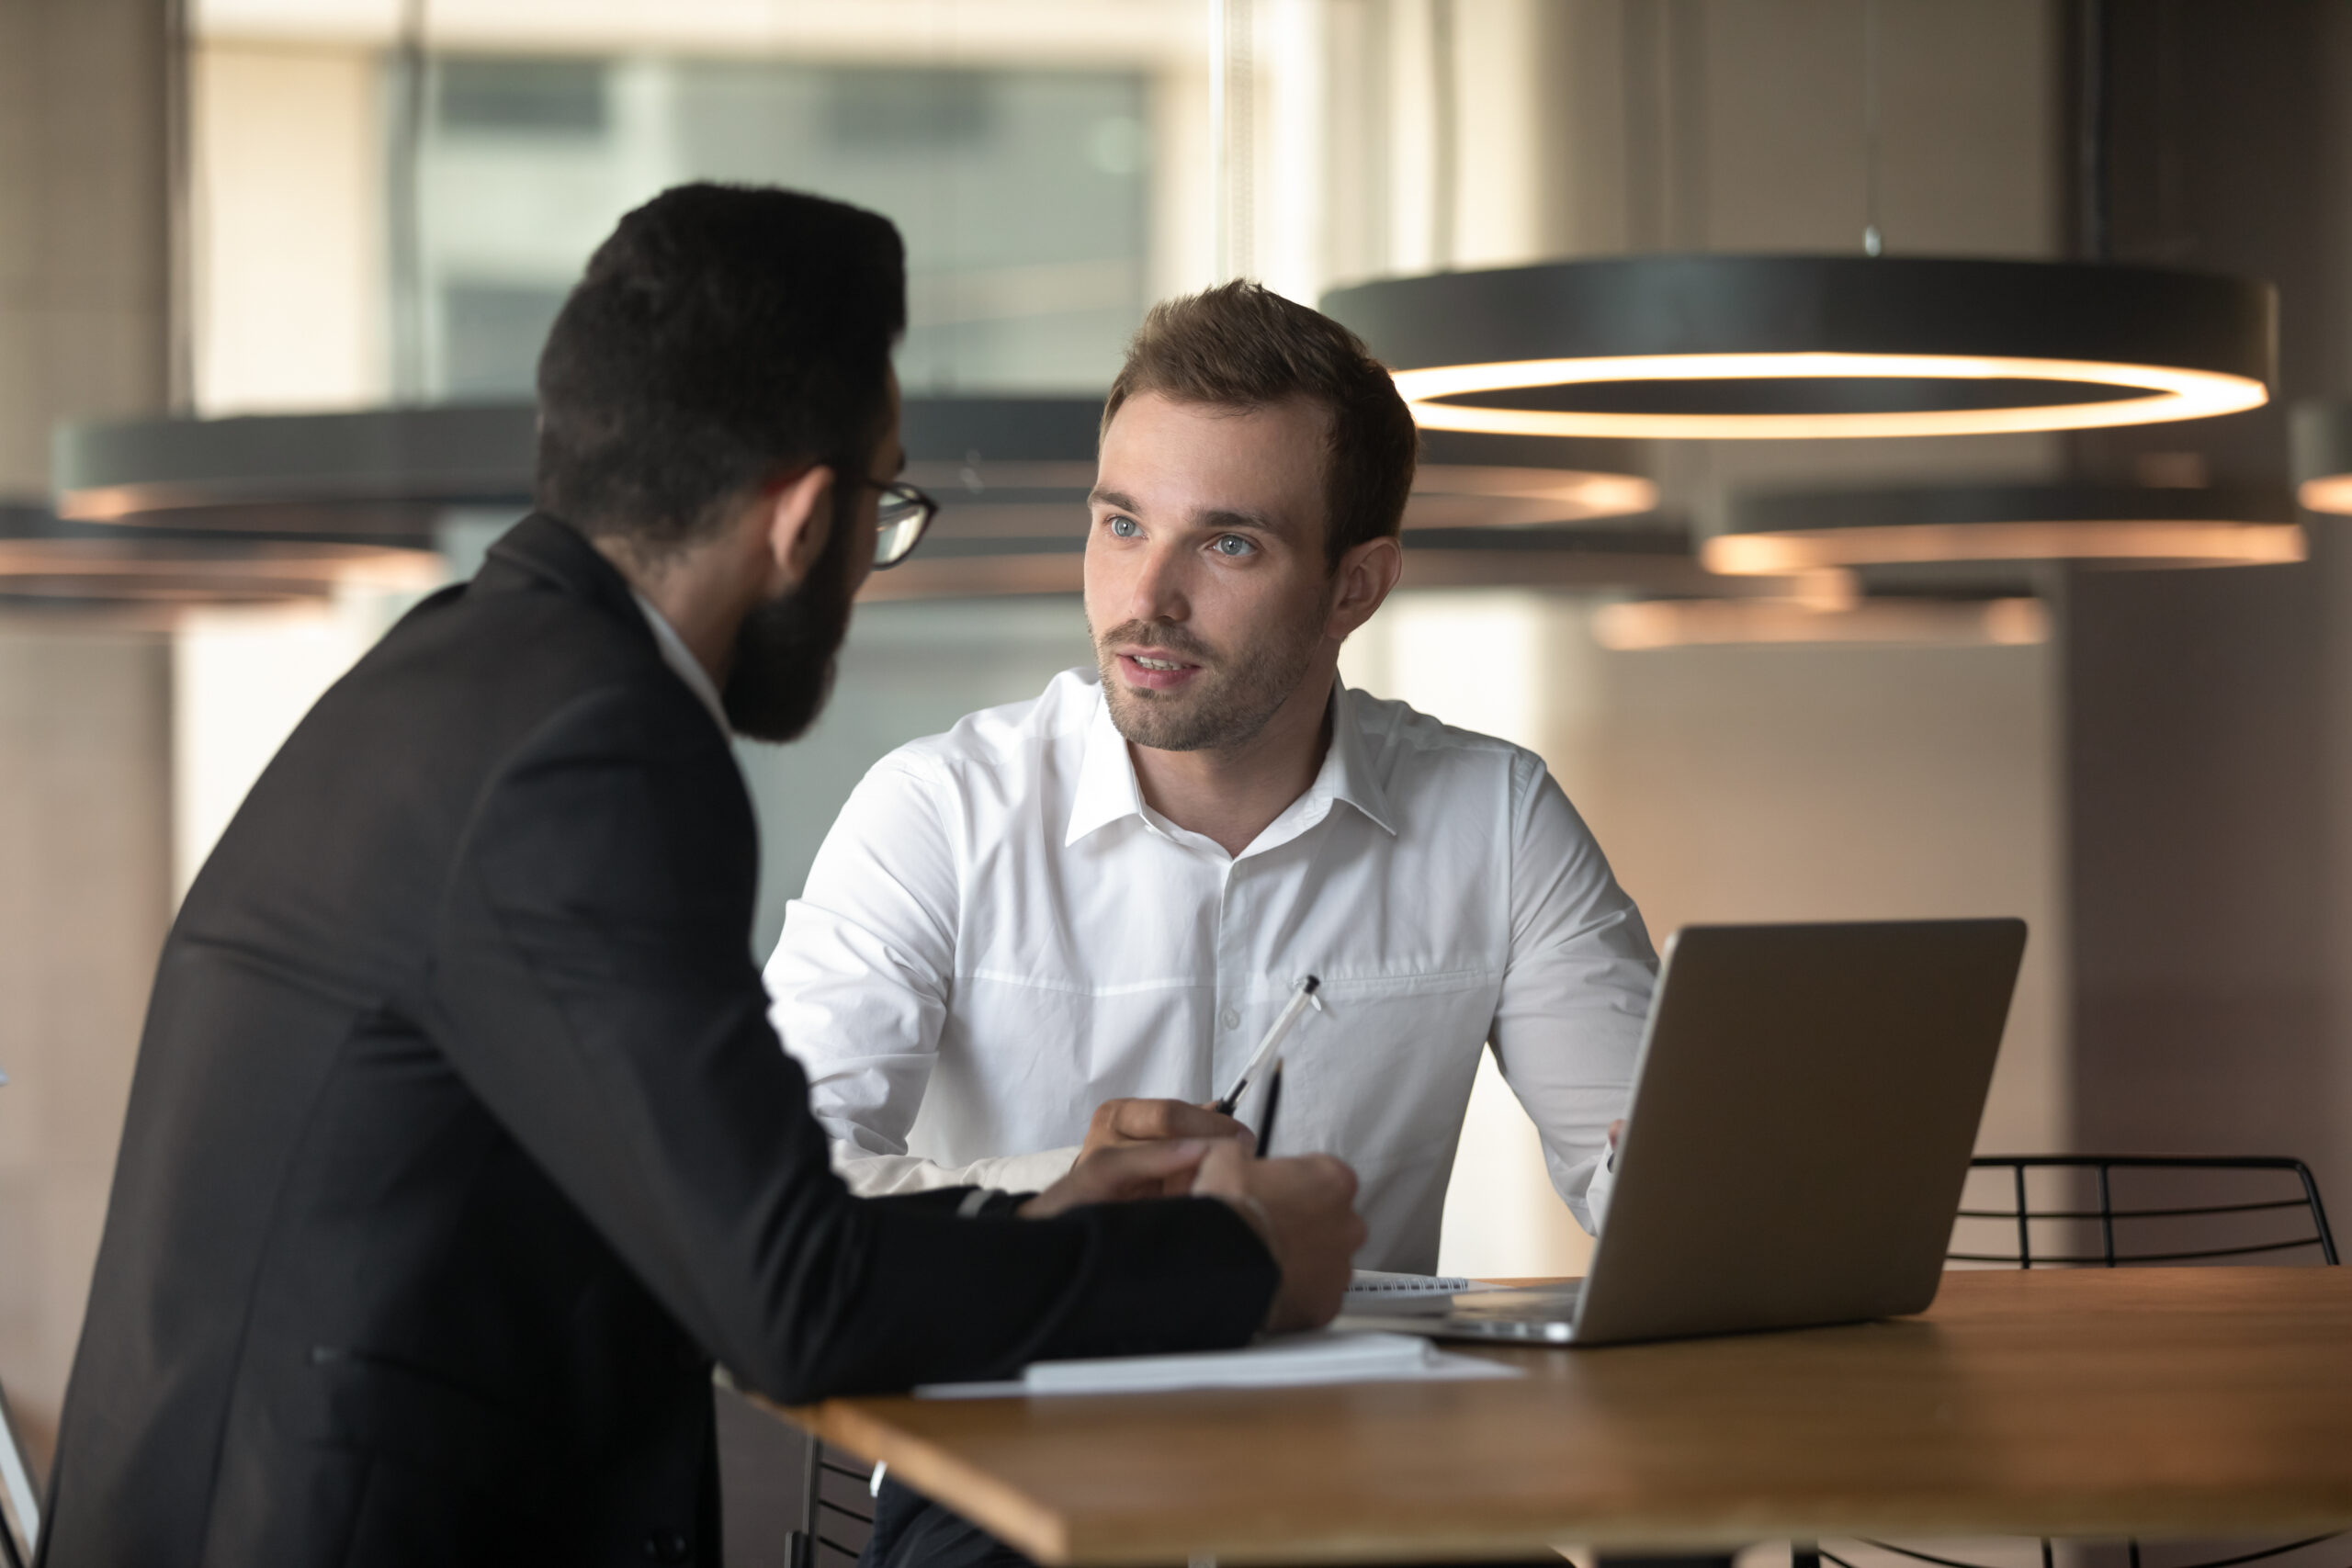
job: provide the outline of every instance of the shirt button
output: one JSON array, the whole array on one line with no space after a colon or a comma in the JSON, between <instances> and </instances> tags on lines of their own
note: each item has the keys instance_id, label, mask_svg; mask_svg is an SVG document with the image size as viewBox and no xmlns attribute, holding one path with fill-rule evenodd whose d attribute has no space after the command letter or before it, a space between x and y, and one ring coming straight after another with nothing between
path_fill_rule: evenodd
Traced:
<instances>
[{"instance_id":1,"label":"shirt button","mask_svg":"<svg viewBox=\"0 0 2352 1568\"><path fill-rule=\"evenodd\" d=\"M1219 1016L1219 1021L1224 1028L1229 1030L1237 1028L1241 1021L1238 1010L1227 1008Z\"/></svg>"},{"instance_id":2,"label":"shirt button","mask_svg":"<svg viewBox=\"0 0 2352 1568\"><path fill-rule=\"evenodd\" d=\"M643 1542L646 1557L655 1562L667 1564L684 1563L688 1560L689 1545L685 1535L676 1531L650 1533Z\"/></svg>"}]
</instances>

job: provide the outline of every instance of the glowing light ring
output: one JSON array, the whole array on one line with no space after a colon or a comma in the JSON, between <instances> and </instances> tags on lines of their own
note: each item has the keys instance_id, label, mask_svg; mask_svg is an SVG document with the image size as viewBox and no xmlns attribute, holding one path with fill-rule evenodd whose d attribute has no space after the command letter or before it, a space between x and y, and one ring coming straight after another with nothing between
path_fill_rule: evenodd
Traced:
<instances>
[{"instance_id":1,"label":"glowing light ring","mask_svg":"<svg viewBox=\"0 0 2352 1568\"><path fill-rule=\"evenodd\" d=\"M1703 254L1596 258L1369 280L1327 291L1322 305L1384 360L1426 429L1524 437L1779 439L1973 434L2087 428L2212 416L2261 406L2276 369L2276 291L2259 280L2134 265L1995 259ZM1913 382L1890 407L1891 381ZM1656 398L1622 397L1648 382ZM1576 397L1580 387L1621 395Z\"/></svg>"},{"instance_id":2,"label":"glowing light ring","mask_svg":"<svg viewBox=\"0 0 2352 1568\"><path fill-rule=\"evenodd\" d=\"M1638 651L1686 647L1755 644L1870 644L2024 646L2047 640L2049 615L2038 600L2004 597L1978 603L1865 602L1844 609L1815 609L1787 602L1700 600L1633 601L1604 605L1596 614L1591 626L1595 641L1611 651Z\"/></svg>"},{"instance_id":3,"label":"glowing light ring","mask_svg":"<svg viewBox=\"0 0 2352 1568\"><path fill-rule=\"evenodd\" d=\"M2313 512L2339 514L2352 514L2352 474L2334 474L2307 479L2297 489L2300 504Z\"/></svg>"},{"instance_id":4,"label":"glowing light ring","mask_svg":"<svg viewBox=\"0 0 2352 1568\"><path fill-rule=\"evenodd\" d=\"M2253 565L2298 563L2307 558L2306 537L2300 525L2151 519L2137 521L1945 523L1720 535L1702 546L1702 565L1723 575L1779 575L1833 567L1888 566L1963 561L2091 560L2143 564Z\"/></svg>"},{"instance_id":5,"label":"glowing light ring","mask_svg":"<svg viewBox=\"0 0 2352 1568\"><path fill-rule=\"evenodd\" d=\"M2352 403L2342 400L2310 400L2299 404L2291 411L2290 423L2292 471L2298 482L2297 500L2303 508L2317 513L2352 515Z\"/></svg>"},{"instance_id":6,"label":"glowing light ring","mask_svg":"<svg viewBox=\"0 0 2352 1568\"><path fill-rule=\"evenodd\" d=\"M1738 353L1570 357L1436 367L1396 371L1393 378L1418 423L1426 428L1516 435L1731 439L1851 438L2000 434L2105 427L2208 417L2261 407L2269 397L2262 381L2227 373L2165 366L1994 355L1818 353ZM1884 412L1727 414L1634 413L1475 407L1434 401L1442 398L1544 387L1668 380L1869 379L1954 380L2011 379L2137 389L2149 395L2084 403L2032 404L2013 407Z\"/></svg>"}]
</instances>

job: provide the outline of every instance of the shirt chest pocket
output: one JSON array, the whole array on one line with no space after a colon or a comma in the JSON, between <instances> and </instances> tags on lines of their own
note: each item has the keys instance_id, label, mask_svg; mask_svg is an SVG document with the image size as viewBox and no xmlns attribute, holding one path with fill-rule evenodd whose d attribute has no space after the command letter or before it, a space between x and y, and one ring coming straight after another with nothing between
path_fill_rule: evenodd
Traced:
<instances>
[{"instance_id":1,"label":"shirt chest pocket","mask_svg":"<svg viewBox=\"0 0 2352 1568\"><path fill-rule=\"evenodd\" d=\"M1321 988L1325 1010L1307 1013L1284 1046L1283 1100L1274 1140L1279 1153L1329 1152L1359 1167L1396 1168L1450 1154L1498 1001L1500 969L1455 969L1363 977L1327 976ZM1249 1103L1243 1112L1255 1125L1263 1107Z\"/></svg>"}]
</instances>

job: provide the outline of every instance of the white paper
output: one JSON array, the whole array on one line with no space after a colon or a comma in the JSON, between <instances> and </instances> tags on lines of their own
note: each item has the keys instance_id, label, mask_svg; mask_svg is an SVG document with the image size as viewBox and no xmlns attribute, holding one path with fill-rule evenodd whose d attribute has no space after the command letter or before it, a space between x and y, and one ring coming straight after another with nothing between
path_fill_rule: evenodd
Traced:
<instances>
[{"instance_id":1,"label":"white paper","mask_svg":"<svg viewBox=\"0 0 2352 1568\"><path fill-rule=\"evenodd\" d=\"M1041 1362L1032 1365L1018 1381L921 1385L914 1395L925 1398L978 1398L1080 1393L1138 1393L1215 1388L1264 1388L1381 1382L1450 1381L1518 1377L1521 1370L1505 1363L1443 1351L1421 1336L1326 1330L1271 1339L1238 1350Z\"/></svg>"}]
</instances>

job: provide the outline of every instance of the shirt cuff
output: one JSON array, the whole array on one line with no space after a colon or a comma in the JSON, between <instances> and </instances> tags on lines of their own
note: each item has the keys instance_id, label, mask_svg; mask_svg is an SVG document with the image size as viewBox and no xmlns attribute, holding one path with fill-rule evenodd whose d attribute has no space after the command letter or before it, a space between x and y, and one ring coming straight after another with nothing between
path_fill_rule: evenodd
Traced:
<instances>
[{"instance_id":1,"label":"shirt cuff","mask_svg":"<svg viewBox=\"0 0 2352 1568\"><path fill-rule=\"evenodd\" d=\"M1597 1237L1606 1222L1607 1208L1613 1192L1615 1178L1613 1168L1614 1149L1605 1152L1603 1158L1596 1168L1586 1190L1586 1205L1590 1217L1590 1233Z\"/></svg>"},{"instance_id":2,"label":"shirt cuff","mask_svg":"<svg viewBox=\"0 0 2352 1568\"><path fill-rule=\"evenodd\" d=\"M961 1166L936 1163L915 1156L874 1154L836 1140L831 1148L833 1170L861 1197L890 1196L944 1188L973 1186L1019 1192L1041 1191L1067 1174L1080 1151L1076 1146L1023 1155L987 1158Z\"/></svg>"}]
</instances>

